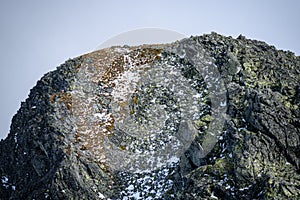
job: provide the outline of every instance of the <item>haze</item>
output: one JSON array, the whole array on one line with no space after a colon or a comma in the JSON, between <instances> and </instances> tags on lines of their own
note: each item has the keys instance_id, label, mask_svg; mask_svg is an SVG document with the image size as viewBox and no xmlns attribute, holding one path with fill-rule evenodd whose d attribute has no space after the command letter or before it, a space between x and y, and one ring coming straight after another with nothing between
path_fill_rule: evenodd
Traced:
<instances>
[{"instance_id":1,"label":"haze","mask_svg":"<svg viewBox=\"0 0 300 200\"><path fill-rule=\"evenodd\" d=\"M160 1L156 0L146 1L101 1L95 0L81 1L77 0L49 1L29 0L25 1L9 0L0 0L0 57L1 61L0 86L1 93L0 114L0 139L7 136L12 117L20 107L20 103L26 99L30 90L45 73L54 69L66 60L94 50L101 44L110 38L123 32L141 28L150 27L172 30L187 36L194 35L200 35L214 31L224 35L236 37L240 34L252 39L262 40L274 46L278 49L290 50L299 55L300 51L299 37L300 33L300 1L294 0L281 1L277 0L227 1L178 1L174 0ZM167 37L160 42L169 42ZM143 39L136 42L143 43Z\"/></svg>"}]
</instances>

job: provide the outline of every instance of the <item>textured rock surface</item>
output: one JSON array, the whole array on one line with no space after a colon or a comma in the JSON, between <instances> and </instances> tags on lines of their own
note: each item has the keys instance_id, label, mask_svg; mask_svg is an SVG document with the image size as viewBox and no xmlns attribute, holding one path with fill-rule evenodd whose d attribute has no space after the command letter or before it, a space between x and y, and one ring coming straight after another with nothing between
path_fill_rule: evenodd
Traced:
<instances>
[{"instance_id":1,"label":"textured rock surface","mask_svg":"<svg viewBox=\"0 0 300 200\"><path fill-rule=\"evenodd\" d=\"M148 45L136 47L114 47L93 52L68 61L52 72L47 73L30 92L29 98L25 101L13 119L10 133L6 139L0 141L0 199L197 199L300 199L300 58L291 52L279 51L263 42L247 39L241 35L236 39L214 33L187 39L168 45Z\"/></svg>"}]
</instances>

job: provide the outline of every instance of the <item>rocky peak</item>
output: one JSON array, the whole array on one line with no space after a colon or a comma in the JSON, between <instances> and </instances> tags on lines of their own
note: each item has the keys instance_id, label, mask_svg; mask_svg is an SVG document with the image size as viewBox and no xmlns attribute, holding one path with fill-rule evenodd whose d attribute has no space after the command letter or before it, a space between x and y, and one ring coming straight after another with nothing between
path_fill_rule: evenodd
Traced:
<instances>
[{"instance_id":1,"label":"rocky peak","mask_svg":"<svg viewBox=\"0 0 300 200\"><path fill-rule=\"evenodd\" d=\"M67 61L55 70L44 75L30 92L28 99L23 103L13 119L8 137L0 142L0 199L296 199L300 197L300 127L300 58L291 52L281 51L260 41L250 40L243 36L237 38L225 37L216 33L194 37L168 44L134 46L118 46L99 50Z\"/></svg>"}]
</instances>

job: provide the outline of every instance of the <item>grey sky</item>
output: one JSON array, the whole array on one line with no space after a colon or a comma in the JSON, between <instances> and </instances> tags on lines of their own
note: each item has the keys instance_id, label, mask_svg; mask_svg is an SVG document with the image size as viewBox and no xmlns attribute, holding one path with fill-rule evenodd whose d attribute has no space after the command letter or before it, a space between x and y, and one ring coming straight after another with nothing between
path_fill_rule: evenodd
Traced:
<instances>
[{"instance_id":1,"label":"grey sky","mask_svg":"<svg viewBox=\"0 0 300 200\"><path fill-rule=\"evenodd\" d=\"M200 35L214 31L224 35L236 37L241 33L248 38L263 40L279 49L288 49L299 55L300 51L299 39L300 33L300 0L259 0L243 1L239 0L226 1L222 0L204 1L179 1L173 0L167 1L159 0L143 1L85 0L54 0L50 1L32 0L21 1L11 0L0 0L0 57L1 61L0 86L1 93L0 114L0 138L5 138L8 132L11 118L19 108L21 102L26 99L30 89L35 85L37 80L45 73L54 69L66 60L94 50L102 43L113 36L123 32L146 27L154 27L176 31L185 35Z\"/></svg>"}]
</instances>

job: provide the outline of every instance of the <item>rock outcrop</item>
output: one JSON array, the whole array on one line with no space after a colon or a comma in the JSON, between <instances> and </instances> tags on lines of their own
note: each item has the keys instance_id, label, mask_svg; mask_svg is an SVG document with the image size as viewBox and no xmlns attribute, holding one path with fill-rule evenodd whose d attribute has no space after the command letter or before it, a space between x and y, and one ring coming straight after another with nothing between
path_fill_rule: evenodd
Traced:
<instances>
[{"instance_id":1,"label":"rock outcrop","mask_svg":"<svg viewBox=\"0 0 300 200\"><path fill-rule=\"evenodd\" d=\"M21 103L21 107L13 119L8 137L0 142L0 199L300 199L300 57L288 51L277 50L263 42L246 39L243 35L235 39L213 33L206 35L188 38L171 44L113 47L96 51L67 61L55 70L44 75L30 92L28 99Z\"/></svg>"}]
</instances>

